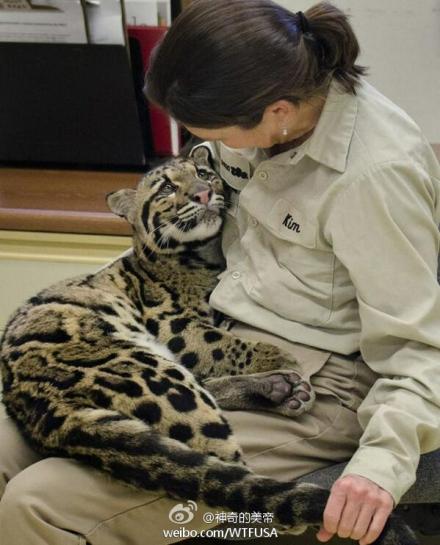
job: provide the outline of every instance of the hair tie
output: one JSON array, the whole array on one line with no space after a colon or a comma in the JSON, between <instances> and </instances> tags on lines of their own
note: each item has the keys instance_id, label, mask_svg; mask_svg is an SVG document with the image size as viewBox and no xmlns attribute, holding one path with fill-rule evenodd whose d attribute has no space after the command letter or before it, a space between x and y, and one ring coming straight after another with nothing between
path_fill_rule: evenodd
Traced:
<instances>
[{"instance_id":1,"label":"hair tie","mask_svg":"<svg viewBox=\"0 0 440 545\"><path fill-rule=\"evenodd\" d=\"M298 11L296 14L298 21L299 27L302 33L305 34L310 33L310 26L308 21L306 17L302 11Z\"/></svg>"}]
</instances>

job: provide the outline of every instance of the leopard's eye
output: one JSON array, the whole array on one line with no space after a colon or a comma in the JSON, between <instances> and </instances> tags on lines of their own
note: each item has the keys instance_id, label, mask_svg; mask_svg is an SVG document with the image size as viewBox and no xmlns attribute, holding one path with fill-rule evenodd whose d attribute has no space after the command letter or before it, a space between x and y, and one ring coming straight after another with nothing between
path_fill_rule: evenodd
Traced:
<instances>
[{"instance_id":1,"label":"leopard's eye","mask_svg":"<svg viewBox=\"0 0 440 545\"><path fill-rule=\"evenodd\" d=\"M177 191L177 186L171 182L172 181L167 180L160 186L159 193L161 195L169 195Z\"/></svg>"},{"instance_id":2,"label":"leopard's eye","mask_svg":"<svg viewBox=\"0 0 440 545\"><path fill-rule=\"evenodd\" d=\"M202 169L198 169L197 174L199 178L204 180L208 179L208 175L209 176L207 171Z\"/></svg>"}]
</instances>

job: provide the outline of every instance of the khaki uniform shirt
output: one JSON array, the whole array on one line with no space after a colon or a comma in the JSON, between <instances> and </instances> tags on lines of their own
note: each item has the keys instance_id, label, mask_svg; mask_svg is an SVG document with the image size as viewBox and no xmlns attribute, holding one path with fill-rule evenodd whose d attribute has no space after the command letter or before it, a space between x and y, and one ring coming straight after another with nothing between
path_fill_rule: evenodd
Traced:
<instances>
[{"instance_id":1,"label":"khaki uniform shirt","mask_svg":"<svg viewBox=\"0 0 440 545\"><path fill-rule=\"evenodd\" d=\"M358 410L358 418L364 431L359 447L344 472L365 476L390 492L397 503L414 481L420 453L440 448L440 290L437 281L437 258L439 250L440 196L440 167L431 148L419 128L407 114L363 80L355 96L341 92L334 81L318 123L311 137L300 146L270 158L261 150L232 150L217 142L204 143L212 149L218 172L234 190L224 230L223 245L227 265L211 298L212 306L241 321L293 341L346 355L360 350L365 362L377 373L381 375Z\"/></svg>"}]
</instances>

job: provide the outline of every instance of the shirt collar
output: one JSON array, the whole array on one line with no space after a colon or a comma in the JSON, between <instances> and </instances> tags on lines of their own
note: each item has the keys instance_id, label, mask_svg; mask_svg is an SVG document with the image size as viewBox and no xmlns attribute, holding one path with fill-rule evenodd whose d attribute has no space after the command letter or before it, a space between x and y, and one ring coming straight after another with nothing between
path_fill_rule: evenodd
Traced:
<instances>
[{"instance_id":1,"label":"shirt collar","mask_svg":"<svg viewBox=\"0 0 440 545\"><path fill-rule=\"evenodd\" d=\"M317 124L311 136L307 141L305 153L314 160L340 172L344 172L346 168L347 159L350 143L353 135L357 112L358 105L356 96L343 91L334 79L330 86L323 109Z\"/></svg>"}]
</instances>

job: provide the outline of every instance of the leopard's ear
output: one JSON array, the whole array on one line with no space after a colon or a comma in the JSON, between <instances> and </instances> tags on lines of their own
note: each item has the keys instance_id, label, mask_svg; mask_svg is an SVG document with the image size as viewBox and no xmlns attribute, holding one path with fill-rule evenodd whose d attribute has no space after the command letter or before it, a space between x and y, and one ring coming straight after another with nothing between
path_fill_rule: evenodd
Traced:
<instances>
[{"instance_id":1,"label":"leopard's ear","mask_svg":"<svg viewBox=\"0 0 440 545\"><path fill-rule=\"evenodd\" d=\"M192 149L189 155L190 158L193 159L196 164L202 166L206 166L212 169L214 168L214 164L212 154L210 149L207 146L201 145Z\"/></svg>"},{"instance_id":2,"label":"leopard's ear","mask_svg":"<svg viewBox=\"0 0 440 545\"><path fill-rule=\"evenodd\" d=\"M135 204L136 190L132 189L123 189L115 192L109 193L106 197L106 201L108 206L111 211L121 217L124 217L129 223L133 223L135 215Z\"/></svg>"}]
</instances>

